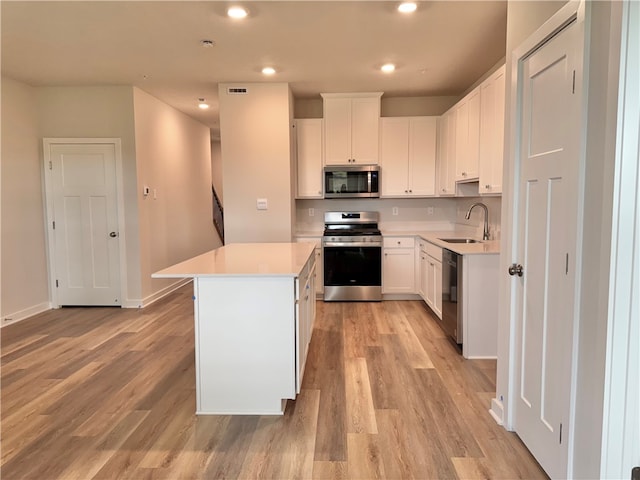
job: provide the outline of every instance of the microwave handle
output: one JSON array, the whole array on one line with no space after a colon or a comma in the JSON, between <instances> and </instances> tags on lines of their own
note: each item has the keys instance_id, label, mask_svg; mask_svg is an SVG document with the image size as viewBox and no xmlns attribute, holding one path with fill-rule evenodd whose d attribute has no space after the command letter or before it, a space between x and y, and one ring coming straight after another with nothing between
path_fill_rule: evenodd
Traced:
<instances>
[{"instance_id":1,"label":"microwave handle","mask_svg":"<svg viewBox=\"0 0 640 480\"><path fill-rule=\"evenodd\" d=\"M368 172L367 179L368 177L368 193L372 193L372 172Z\"/></svg>"}]
</instances>

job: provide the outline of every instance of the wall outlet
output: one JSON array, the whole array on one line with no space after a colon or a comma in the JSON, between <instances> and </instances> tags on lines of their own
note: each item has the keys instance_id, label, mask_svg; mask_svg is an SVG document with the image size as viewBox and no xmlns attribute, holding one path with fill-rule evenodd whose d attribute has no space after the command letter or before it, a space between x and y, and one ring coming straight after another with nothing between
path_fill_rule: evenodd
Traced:
<instances>
[{"instance_id":1,"label":"wall outlet","mask_svg":"<svg viewBox=\"0 0 640 480\"><path fill-rule=\"evenodd\" d=\"M434 213L434 207L428 207L427 210L427 215L432 216Z\"/></svg>"},{"instance_id":2,"label":"wall outlet","mask_svg":"<svg viewBox=\"0 0 640 480\"><path fill-rule=\"evenodd\" d=\"M392 215L397 216L398 214L398 207L392 207Z\"/></svg>"},{"instance_id":3,"label":"wall outlet","mask_svg":"<svg viewBox=\"0 0 640 480\"><path fill-rule=\"evenodd\" d=\"M309 208L308 211L308 215L309 217L313 217L315 213L315 212L314 208Z\"/></svg>"},{"instance_id":4,"label":"wall outlet","mask_svg":"<svg viewBox=\"0 0 640 480\"><path fill-rule=\"evenodd\" d=\"M267 210L268 208L268 202L266 198L258 198L256 204L257 211L258 210Z\"/></svg>"}]
</instances>

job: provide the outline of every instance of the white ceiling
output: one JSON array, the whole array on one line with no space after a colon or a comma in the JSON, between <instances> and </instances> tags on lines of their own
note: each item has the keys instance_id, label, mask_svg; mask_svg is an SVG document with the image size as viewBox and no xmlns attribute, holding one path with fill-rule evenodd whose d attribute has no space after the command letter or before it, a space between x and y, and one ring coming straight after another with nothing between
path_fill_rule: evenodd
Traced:
<instances>
[{"instance_id":1,"label":"white ceiling","mask_svg":"<svg viewBox=\"0 0 640 480\"><path fill-rule=\"evenodd\" d=\"M237 2L249 8L250 16L243 20L231 20L225 15L230 2L154 1L73 1L69 2L1 1L2 74L35 86L116 85L135 85L216 130L218 129L217 86L218 82L288 82L296 98L319 98L319 92L383 91L386 96L429 96L461 94L505 55L507 1L421 1L415 14L403 15L396 11L398 2L376 1L275 1ZM398 68L391 74L382 74L378 69L385 62L394 62ZM279 71L267 79L259 72L268 63ZM198 97L204 97L213 107L207 111L197 109ZM214 48L204 48L199 44L204 38L216 41Z\"/></svg>"}]
</instances>

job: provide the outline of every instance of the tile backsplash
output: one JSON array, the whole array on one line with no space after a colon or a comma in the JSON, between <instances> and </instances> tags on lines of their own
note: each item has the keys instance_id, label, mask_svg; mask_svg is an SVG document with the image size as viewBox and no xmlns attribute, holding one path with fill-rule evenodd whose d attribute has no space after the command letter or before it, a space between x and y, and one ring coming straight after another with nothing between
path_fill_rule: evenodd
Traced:
<instances>
[{"instance_id":1,"label":"tile backsplash","mask_svg":"<svg viewBox=\"0 0 640 480\"><path fill-rule=\"evenodd\" d=\"M472 213L470 220L465 220L464 215L471 204L478 201L485 203L489 210L490 233L494 239L494 232L499 239L501 197L465 197L463 198L431 198L409 199L358 199L296 200L296 231L301 232L321 232L324 226L324 211L376 211L380 213L380 225L382 229L402 231L439 230L451 230L455 228L475 228L480 238L482 235L483 219L481 210L476 208Z\"/></svg>"}]
</instances>

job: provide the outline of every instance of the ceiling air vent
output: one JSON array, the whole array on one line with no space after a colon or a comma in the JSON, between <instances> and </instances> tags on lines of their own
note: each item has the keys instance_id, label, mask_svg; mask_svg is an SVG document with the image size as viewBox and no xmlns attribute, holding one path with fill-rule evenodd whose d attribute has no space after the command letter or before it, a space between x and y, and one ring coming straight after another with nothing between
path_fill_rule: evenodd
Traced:
<instances>
[{"instance_id":1,"label":"ceiling air vent","mask_svg":"<svg viewBox=\"0 0 640 480\"><path fill-rule=\"evenodd\" d=\"M227 94L230 95L239 95L246 94L248 93L246 87L228 87L227 90Z\"/></svg>"}]
</instances>

